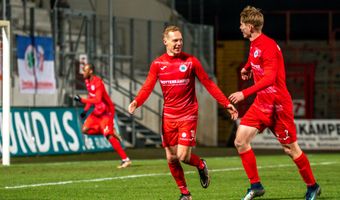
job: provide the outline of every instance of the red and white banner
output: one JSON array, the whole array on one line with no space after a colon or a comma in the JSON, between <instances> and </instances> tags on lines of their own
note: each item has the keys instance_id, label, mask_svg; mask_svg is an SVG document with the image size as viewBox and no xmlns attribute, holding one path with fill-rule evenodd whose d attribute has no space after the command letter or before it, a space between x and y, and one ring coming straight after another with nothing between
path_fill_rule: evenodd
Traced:
<instances>
[{"instance_id":1,"label":"red and white banner","mask_svg":"<svg viewBox=\"0 0 340 200\"><path fill-rule=\"evenodd\" d=\"M54 69L53 38L43 37L35 37L17 36L17 57L18 61L19 81L20 92L22 93L35 94L33 93L46 94L51 94L55 93L56 89L56 85Z\"/></svg>"}]
</instances>

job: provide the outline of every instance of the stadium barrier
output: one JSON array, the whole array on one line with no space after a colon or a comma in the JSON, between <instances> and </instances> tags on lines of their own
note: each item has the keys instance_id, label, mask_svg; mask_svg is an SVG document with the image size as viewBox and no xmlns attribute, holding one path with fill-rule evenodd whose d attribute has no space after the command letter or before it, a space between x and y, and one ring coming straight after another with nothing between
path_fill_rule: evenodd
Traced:
<instances>
[{"instance_id":1,"label":"stadium barrier","mask_svg":"<svg viewBox=\"0 0 340 200\"><path fill-rule=\"evenodd\" d=\"M298 142L301 148L305 150L340 150L340 120L330 120L332 119L324 120L318 119L310 120L296 119L295 122L296 125ZM269 129L265 129L263 133L256 136L252 142L252 147L255 149L281 149L281 146L278 141Z\"/></svg>"},{"instance_id":2,"label":"stadium barrier","mask_svg":"<svg viewBox=\"0 0 340 200\"><path fill-rule=\"evenodd\" d=\"M26 156L47 155L68 154L94 152L112 151L112 148L109 142L101 135L89 136L81 133L81 126L82 124L79 115L83 110L78 108L64 108L55 107L33 108L25 108L11 107L10 144L10 150L11 156ZM0 151L2 151L2 141L0 136ZM119 131L117 127L117 122L115 121L116 130ZM2 111L0 117L0 121L2 121Z\"/></svg>"}]
</instances>

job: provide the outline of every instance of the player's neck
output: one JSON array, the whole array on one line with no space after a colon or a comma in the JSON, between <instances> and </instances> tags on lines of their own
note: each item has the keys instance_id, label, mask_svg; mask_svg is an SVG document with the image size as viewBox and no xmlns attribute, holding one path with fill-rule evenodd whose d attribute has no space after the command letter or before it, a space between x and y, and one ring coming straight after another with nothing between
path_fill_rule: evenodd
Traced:
<instances>
[{"instance_id":1,"label":"player's neck","mask_svg":"<svg viewBox=\"0 0 340 200\"><path fill-rule=\"evenodd\" d=\"M251 41L253 41L259 37L262 33L261 31L257 31L252 33L251 32L251 37L248 39Z\"/></svg>"},{"instance_id":2,"label":"player's neck","mask_svg":"<svg viewBox=\"0 0 340 200\"><path fill-rule=\"evenodd\" d=\"M180 55L182 53L178 53L178 54L168 51L166 52L169 57L176 57Z\"/></svg>"},{"instance_id":3,"label":"player's neck","mask_svg":"<svg viewBox=\"0 0 340 200\"><path fill-rule=\"evenodd\" d=\"M92 75L88 77L88 80L91 81L93 79L94 75Z\"/></svg>"}]
</instances>

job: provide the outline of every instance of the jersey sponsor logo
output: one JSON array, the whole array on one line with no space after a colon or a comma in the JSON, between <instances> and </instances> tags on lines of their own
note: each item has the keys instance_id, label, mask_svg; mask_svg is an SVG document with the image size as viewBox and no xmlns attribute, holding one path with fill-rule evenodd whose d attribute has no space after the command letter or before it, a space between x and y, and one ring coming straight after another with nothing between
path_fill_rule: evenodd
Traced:
<instances>
[{"instance_id":1,"label":"jersey sponsor logo","mask_svg":"<svg viewBox=\"0 0 340 200\"><path fill-rule=\"evenodd\" d=\"M95 90L95 85L91 85L91 90Z\"/></svg>"},{"instance_id":2,"label":"jersey sponsor logo","mask_svg":"<svg viewBox=\"0 0 340 200\"><path fill-rule=\"evenodd\" d=\"M162 70L165 70L163 69L167 68L167 66L163 66L159 68Z\"/></svg>"},{"instance_id":3,"label":"jersey sponsor logo","mask_svg":"<svg viewBox=\"0 0 340 200\"><path fill-rule=\"evenodd\" d=\"M182 64L183 65L180 65L179 69L181 72L185 72L188 68L186 65Z\"/></svg>"},{"instance_id":4,"label":"jersey sponsor logo","mask_svg":"<svg viewBox=\"0 0 340 200\"><path fill-rule=\"evenodd\" d=\"M252 62L250 62L251 66L256 69L261 69L261 66L257 64L255 64Z\"/></svg>"},{"instance_id":5,"label":"jersey sponsor logo","mask_svg":"<svg viewBox=\"0 0 340 200\"><path fill-rule=\"evenodd\" d=\"M190 81L190 79L177 79L175 80L160 80L161 85L166 86L174 86L183 85L187 85Z\"/></svg>"},{"instance_id":6,"label":"jersey sponsor logo","mask_svg":"<svg viewBox=\"0 0 340 200\"><path fill-rule=\"evenodd\" d=\"M274 86L270 86L267 88L257 92L257 94L270 94L278 92L277 91Z\"/></svg>"}]
</instances>

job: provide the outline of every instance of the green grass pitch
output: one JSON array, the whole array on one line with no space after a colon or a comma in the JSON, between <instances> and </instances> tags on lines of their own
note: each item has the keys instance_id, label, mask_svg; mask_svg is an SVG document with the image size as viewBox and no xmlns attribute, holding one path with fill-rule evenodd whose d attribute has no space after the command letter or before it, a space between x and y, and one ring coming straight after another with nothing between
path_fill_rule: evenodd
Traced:
<instances>
[{"instance_id":1,"label":"green grass pitch","mask_svg":"<svg viewBox=\"0 0 340 200\"><path fill-rule=\"evenodd\" d=\"M179 192L168 168L165 158L164 159L134 160L131 168L123 169L117 169L118 160L102 161L74 161L60 162L12 164L8 167L0 166L0 199L83 199L146 200L174 200L179 198ZM194 199L224 200L241 199L249 184L240 160L236 155L227 157L206 157L212 179L209 188L203 189L200 184L197 170L193 167L184 165L188 187ZM293 162L285 155L256 156L262 181L267 193L260 199L273 200L283 199L287 200L304 199L306 188ZM319 199L330 200L340 199L340 154L308 154L316 178L322 189L322 193Z\"/></svg>"}]
</instances>

